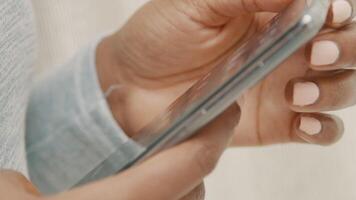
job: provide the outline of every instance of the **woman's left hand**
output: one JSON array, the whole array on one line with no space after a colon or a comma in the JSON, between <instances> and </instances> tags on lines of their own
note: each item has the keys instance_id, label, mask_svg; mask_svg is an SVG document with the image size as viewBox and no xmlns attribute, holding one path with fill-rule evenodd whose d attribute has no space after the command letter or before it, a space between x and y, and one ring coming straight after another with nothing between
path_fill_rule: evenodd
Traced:
<instances>
[{"instance_id":1,"label":"woman's left hand","mask_svg":"<svg viewBox=\"0 0 356 200\"><path fill-rule=\"evenodd\" d=\"M121 30L104 40L98 48L98 69L104 91L109 85L120 83L125 89L110 96L109 100L114 116L131 136L159 114L194 82L216 65L217 61L229 54L231 48L237 48L247 39L250 32L255 32L267 21L295 0L170 0L152 0L140 9ZM279 143L295 142L328 145L337 141L343 133L343 122L335 116L320 113L352 106L356 103L356 73L351 67L355 67L356 27L352 24L354 0L331 0L332 4L326 26L316 38L289 58L264 80L250 90L237 102L241 108L241 122L236 128L236 133L232 142L232 146L255 145L265 145Z\"/></svg>"}]
</instances>

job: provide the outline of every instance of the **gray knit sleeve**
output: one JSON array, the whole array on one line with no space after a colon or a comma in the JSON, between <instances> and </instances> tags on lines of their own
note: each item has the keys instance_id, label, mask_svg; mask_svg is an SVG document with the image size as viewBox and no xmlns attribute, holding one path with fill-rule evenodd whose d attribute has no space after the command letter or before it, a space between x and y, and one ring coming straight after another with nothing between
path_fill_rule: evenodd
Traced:
<instances>
[{"instance_id":1,"label":"gray knit sleeve","mask_svg":"<svg viewBox=\"0 0 356 200\"><path fill-rule=\"evenodd\" d=\"M36 81L31 95L27 114L26 143L28 163L30 176L32 180L39 188L44 193L53 193L69 189L79 180L84 177L87 173L106 158L119 146L125 144L129 149L122 153L119 157L124 163L128 158L127 152L134 151L138 151L139 147L132 141L128 138L116 123L109 108L105 97L99 85L95 64L95 56L96 42L89 47L84 49L75 56L66 64L56 69L39 81Z\"/></svg>"}]
</instances>

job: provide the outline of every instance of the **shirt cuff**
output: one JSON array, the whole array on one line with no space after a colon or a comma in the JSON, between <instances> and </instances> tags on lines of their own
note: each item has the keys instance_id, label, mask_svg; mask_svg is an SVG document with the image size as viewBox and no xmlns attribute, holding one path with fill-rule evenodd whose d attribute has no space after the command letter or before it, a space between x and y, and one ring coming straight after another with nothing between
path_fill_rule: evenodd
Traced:
<instances>
[{"instance_id":1,"label":"shirt cuff","mask_svg":"<svg viewBox=\"0 0 356 200\"><path fill-rule=\"evenodd\" d=\"M97 74L95 62L97 44L102 40L97 40L88 47L84 49L71 59L67 64L63 65L57 69L40 81L36 82L31 94L27 116L26 145L29 170L30 176L32 180L39 188L43 192L47 194L59 192L70 188L86 175L90 171L104 160L121 145L125 145L125 150L118 157L118 162L125 162L139 151L141 151L141 147L129 138L115 121L107 102L104 93L101 89Z\"/></svg>"}]
</instances>

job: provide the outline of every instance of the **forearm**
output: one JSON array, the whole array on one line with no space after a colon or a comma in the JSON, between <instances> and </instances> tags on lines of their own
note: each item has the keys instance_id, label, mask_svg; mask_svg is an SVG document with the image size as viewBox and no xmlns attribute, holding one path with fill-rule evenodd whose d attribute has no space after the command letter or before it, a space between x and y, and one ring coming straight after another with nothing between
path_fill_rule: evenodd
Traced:
<instances>
[{"instance_id":1,"label":"forearm","mask_svg":"<svg viewBox=\"0 0 356 200\"><path fill-rule=\"evenodd\" d=\"M131 142L129 138L125 135L117 123L110 110L97 75L96 65L97 59L96 43L94 44L79 53L66 64L62 66L46 77L42 80L36 83L31 95L27 117L27 134L26 138L30 175L34 182L39 186L41 190L47 193L55 192L67 189L72 186L88 172L107 157L118 146L124 143ZM121 155L122 161L126 160L130 153L135 151L139 148L133 144L131 149Z\"/></svg>"}]
</instances>

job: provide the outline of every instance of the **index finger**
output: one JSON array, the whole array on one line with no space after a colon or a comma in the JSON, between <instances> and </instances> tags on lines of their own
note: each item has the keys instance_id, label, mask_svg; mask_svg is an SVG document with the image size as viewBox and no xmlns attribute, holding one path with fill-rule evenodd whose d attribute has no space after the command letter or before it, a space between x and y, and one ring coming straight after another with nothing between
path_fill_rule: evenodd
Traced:
<instances>
[{"instance_id":1,"label":"index finger","mask_svg":"<svg viewBox=\"0 0 356 200\"><path fill-rule=\"evenodd\" d=\"M234 132L234 128L238 123L240 115L239 107L235 104L228 109L214 121L200 131L200 134L185 142L161 153L138 165L116 176L82 187L70 192L52 198L57 199L95 200L99 199L108 200L135 199L139 200L143 199L147 200L168 199L180 199L186 195L200 184L205 176L213 170L221 155L227 146Z\"/></svg>"}]
</instances>

